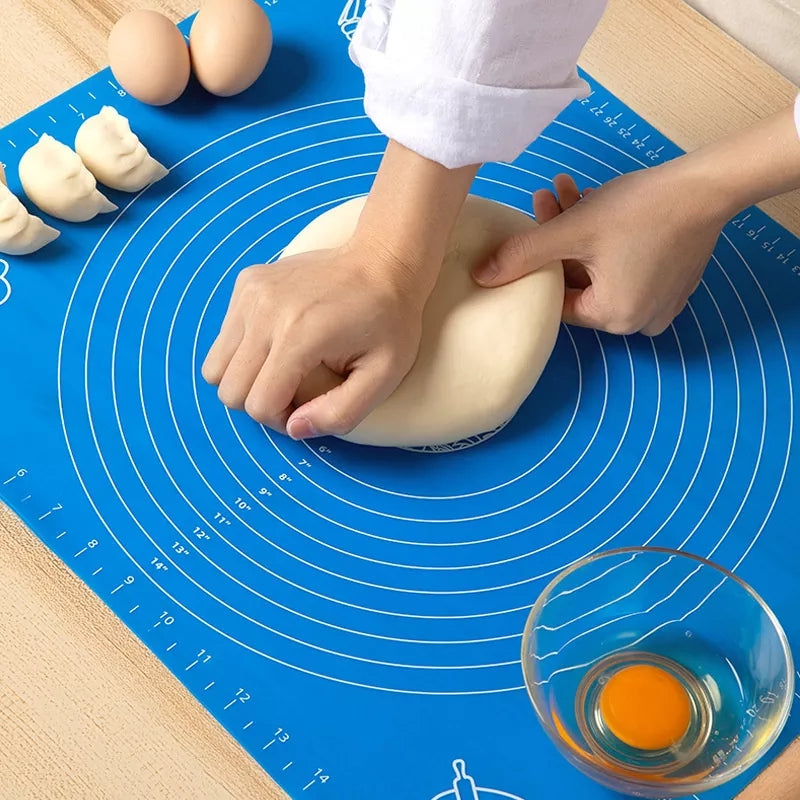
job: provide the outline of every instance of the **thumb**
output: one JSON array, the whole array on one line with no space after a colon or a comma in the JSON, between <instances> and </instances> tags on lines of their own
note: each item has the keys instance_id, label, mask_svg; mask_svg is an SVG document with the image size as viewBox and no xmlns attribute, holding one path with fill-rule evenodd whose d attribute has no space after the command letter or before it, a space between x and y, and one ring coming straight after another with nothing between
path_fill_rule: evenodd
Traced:
<instances>
[{"instance_id":1,"label":"thumb","mask_svg":"<svg viewBox=\"0 0 800 800\"><path fill-rule=\"evenodd\" d=\"M287 431L292 438L301 439L327 435L342 435L350 432L376 407L392 393L402 378L388 357L384 362L375 357L371 361L360 364L353 369L341 384L310 400L295 410L287 422Z\"/></svg>"},{"instance_id":2,"label":"thumb","mask_svg":"<svg viewBox=\"0 0 800 800\"><path fill-rule=\"evenodd\" d=\"M479 265L473 273L473 279L480 285L486 287L500 286L515 280L555 261L579 257L575 250L574 243L577 233L565 214L543 224L529 231L513 236L501 245L486 261Z\"/></svg>"}]
</instances>

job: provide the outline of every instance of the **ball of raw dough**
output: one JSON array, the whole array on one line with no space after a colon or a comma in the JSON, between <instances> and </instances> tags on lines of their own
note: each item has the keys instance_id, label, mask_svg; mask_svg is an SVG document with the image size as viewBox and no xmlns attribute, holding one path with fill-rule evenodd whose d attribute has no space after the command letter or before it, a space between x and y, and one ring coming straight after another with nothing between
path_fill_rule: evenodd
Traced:
<instances>
[{"instance_id":1,"label":"ball of raw dough","mask_svg":"<svg viewBox=\"0 0 800 800\"><path fill-rule=\"evenodd\" d=\"M564 293L563 266L557 262L511 284L491 289L481 288L471 279L471 270L508 238L536 225L526 214L485 199L470 195L458 218L437 284L425 308L420 352L412 369L394 393L344 439L360 444L407 447L450 443L494 429L512 417L535 386L554 347L560 324ZM317 217L288 246L281 257L342 245L354 230L365 201L359 197ZM342 381L340 377L322 367L307 377L296 396L296 404L304 403Z\"/></svg>"}]
</instances>

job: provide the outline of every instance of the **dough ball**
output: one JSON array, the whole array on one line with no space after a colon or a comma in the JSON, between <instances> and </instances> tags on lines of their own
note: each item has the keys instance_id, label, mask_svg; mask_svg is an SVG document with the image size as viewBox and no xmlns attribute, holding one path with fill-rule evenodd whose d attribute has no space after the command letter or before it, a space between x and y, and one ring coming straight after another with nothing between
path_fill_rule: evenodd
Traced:
<instances>
[{"instance_id":1,"label":"dough ball","mask_svg":"<svg viewBox=\"0 0 800 800\"><path fill-rule=\"evenodd\" d=\"M414 366L394 393L343 440L369 445L405 447L446 444L489 431L510 420L530 393L548 361L559 331L564 295L563 267L558 261L509 285L489 289L480 287L471 279L471 270L510 236L531 228L536 223L523 213L479 197L469 195L457 221L437 284L425 308L420 352ZM366 198L357 198L327 212L312 221L287 247L281 257L342 245L354 231ZM321 367L305 379L295 398L300 405L341 382L341 377Z\"/></svg>"}]
</instances>

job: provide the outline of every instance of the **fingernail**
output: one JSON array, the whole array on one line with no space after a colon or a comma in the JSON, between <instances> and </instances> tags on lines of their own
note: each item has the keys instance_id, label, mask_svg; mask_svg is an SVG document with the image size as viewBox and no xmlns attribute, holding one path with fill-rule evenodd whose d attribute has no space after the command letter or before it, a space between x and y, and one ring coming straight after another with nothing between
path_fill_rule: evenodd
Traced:
<instances>
[{"instance_id":1,"label":"fingernail","mask_svg":"<svg viewBox=\"0 0 800 800\"><path fill-rule=\"evenodd\" d=\"M287 426L287 433L293 440L298 441L316 437L318 433L311 422L307 418L299 417L298 418L290 420Z\"/></svg>"},{"instance_id":2,"label":"fingernail","mask_svg":"<svg viewBox=\"0 0 800 800\"><path fill-rule=\"evenodd\" d=\"M499 271L499 268L495 260L492 259L481 266L474 272L474 279L479 283L489 283L496 277Z\"/></svg>"}]
</instances>

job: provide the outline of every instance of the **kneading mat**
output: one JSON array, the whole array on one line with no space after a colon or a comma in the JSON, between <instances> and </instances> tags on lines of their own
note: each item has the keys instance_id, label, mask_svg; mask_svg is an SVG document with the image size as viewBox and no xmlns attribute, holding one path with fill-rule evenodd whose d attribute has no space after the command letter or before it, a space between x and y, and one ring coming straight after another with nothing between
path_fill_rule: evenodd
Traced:
<instances>
[{"instance_id":1,"label":"kneading mat","mask_svg":"<svg viewBox=\"0 0 800 800\"><path fill-rule=\"evenodd\" d=\"M265 75L253 90L229 101L210 97L194 86L173 108L149 109L126 96L105 71L1 131L0 152L12 188L19 191L15 164L45 131L70 144L82 119L114 104L171 174L136 197L110 193L121 211L83 225L57 224L62 238L33 257L0 259L0 497L104 600L293 798L456 800L571 798L599 800L613 796L565 763L540 728L523 687L519 643L528 610L550 578L583 555L614 547L645 544L683 548L729 567L753 584L780 617L793 644L800 643L796 489L800 474L794 446L794 400L800 368L800 243L758 210L749 210L727 225L701 287L669 332L653 340L563 328L542 380L515 419L499 431L433 451L377 450L326 440L296 444L221 406L199 369L220 324L238 270L271 259L317 214L368 191L386 142L364 115L361 74L348 60L346 46L360 3L270 3L277 45ZM514 164L484 166L474 192L530 212L531 192L566 170L586 187L678 155L678 149L597 84L590 97L572 104ZM708 797L731 800L752 772ZM795 714L771 756L800 728ZM475 780L456 780L454 764Z\"/></svg>"}]
</instances>

